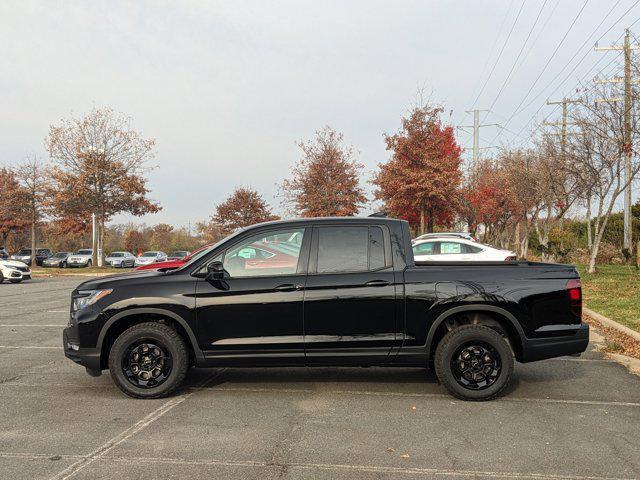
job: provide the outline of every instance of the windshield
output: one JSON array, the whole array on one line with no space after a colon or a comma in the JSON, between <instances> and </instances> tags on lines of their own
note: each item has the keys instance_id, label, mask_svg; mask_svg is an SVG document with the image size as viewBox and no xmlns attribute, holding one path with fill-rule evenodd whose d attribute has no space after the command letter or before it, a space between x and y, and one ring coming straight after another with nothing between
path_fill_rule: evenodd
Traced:
<instances>
[{"instance_id":1,"label":"windshield","mask_svg":"<svg viewBox=\"0 0 640 480\"><path fill-rule=\"evenodd\" d=\"M214 244L207 248L202 249L202 250L192 254L188 259L188 261L181 268L187 267L193 263L206 255L210 252L237 235L243 232L246 229L241 229L231 234Z\"/></svg>"},{"instance_id":2,"label":"windshield","mask_svg":"<svg viewBox=\"0 0 640 480\"><path fill-rule=\"evenodd\" d=\"M157 256L157 252L144 252L142 256L143 257L155 257Z\"/></svg>"},{"instance_id":3,"label":"windshield","mask_svg":"<svg viewBox=\"0 0 640 480\"><path fill-rule=\"evenodd\" d=\"M18 255L29 255L31 254L31 250L29 249L23 249L18 252Z\"/></svg>"},{"instance_id":4,"label":"windshield","mask_svg":"<svg viewBox=\"0 0 640 480\"><path fill-rule=\"evenodd\" d=\"M124 253L120 252L114 252L110 254L109 257L115 257L113 258L123 257L124 255Z\"/></svg>"},{"instance_id":5,"label":"windshield","mask_svg":"<svg viewBox=\"0 0 640 480\"><path fill-rule=\"evenodd\" d=\"M189 252L185 251L175 251L170 254L169 257L173 257L182 258L187 256Z\"/></svg>"},{"instance_id":6,"label":"windshield","mask_svg":"<svg viewBox=\"0 0 640 480\"><path fill-rule=\"evenodd\" d=\"M86 249L84 250L80 250L76 253L79 255L92 255L92 250Z\"/></svg>"},{"instance_id":7,"label":"windshield","mask_svg":"<svg viewBox=\"0 0 640 480\"><path fill-rule=\"evenodd\" d=\"M55 258L64 258L68 256L68 253L66 252L59 252L52 256Z\"/></svg>"}]
</instances>

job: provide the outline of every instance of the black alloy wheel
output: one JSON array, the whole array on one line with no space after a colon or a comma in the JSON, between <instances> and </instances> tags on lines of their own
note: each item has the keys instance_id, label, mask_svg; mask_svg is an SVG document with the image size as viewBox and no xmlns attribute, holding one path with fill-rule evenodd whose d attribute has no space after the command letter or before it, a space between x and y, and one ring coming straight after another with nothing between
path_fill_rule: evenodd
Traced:
<instances>
[{"instance_id":1,"label":"black alloy wheel","mask_svg":"<svg viewBox=\"0 0 640 480\"><path fill-rule=\"evenodd\" d=\"M115 384L127 395L137 398L159 398L167 396L183 382L190 364L188 351L185 342L179 334L168 325L156 322L146 322L132 326L119 335L110 349L108 361L110 373Z\"/></svg>"},{"instance_id":2,"label":"black alloy wheel","mask_svg":"<svg viewBox=\"0 0 640 480\"><path fill-rule=\"evenodd\" d=\"M487 326L474 324L461 326L448 332L437 345L434 361L437 377L450 394L459 399L480 401L493 399L498 396L506 389L512 376L514 367L514 355L506 338L499 332Z\"/></svg>"},{"instance_id":3,"label":"black alloy wheel","mask_svg":"<svg viewBox=\"0 0 640 480\"><path fill-rule=\"evenodd\" d=\"M484 342L473 341L462 345L456 351L452 357L451 362L451 367L454 377L459 384L464 387L473 390L481 390L490 387L497 379L501 371L501 359L500 355L495 348Z\"/></svg>"},{"instance_id":4,"label":"black alloy wheel","mask_svg":"<svg viewBox=\"0 0 640 480\"><path fill-rule=\"evenodd\" d=\"M141 388L154 388L166 381L171 372L173 362L171 355L166 347L162 343L152 339L139 339L131 343L127 349L123 352L121 361L123 372L129 381L135 386Z\"/></svg>"}]
</instances>

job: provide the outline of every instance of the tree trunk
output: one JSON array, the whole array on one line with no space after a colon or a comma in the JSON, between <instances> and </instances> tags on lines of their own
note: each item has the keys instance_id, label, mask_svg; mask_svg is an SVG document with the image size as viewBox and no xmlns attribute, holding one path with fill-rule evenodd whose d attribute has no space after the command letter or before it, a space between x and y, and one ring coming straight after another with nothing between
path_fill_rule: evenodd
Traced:
<instances>
[{"instance_id":1,"label":"tree trunk","mask_svg":"<svg viewBox=\"0 0 640 480\"><path fill-rule=\"evenodd\" d=\"M36 268L36 221L35 216L32 216L31 227L31 263L32 268Z\"/></svg>"},{"instance_id":2,"label":"tree trunk","mask_svg":"<svg viewBox=\"0 0 640 480\"><path fill-rule=\"evenodd\" d=\"M425 232L425 210L424 205L422 205L420 211L420 235L424 234Z\"/></svg>"},{"instance_id":3,"label":"tree trunk","mask_svg":"<svg viewBox=\"0 0 640 480\"><path fill-rule=\"evenodd\" d=\"M428 213L427 229L428 233L432 233L434 231L434 227L433 210L431 209L429 209L427 213Z\"/></svg>"}]
</instances>

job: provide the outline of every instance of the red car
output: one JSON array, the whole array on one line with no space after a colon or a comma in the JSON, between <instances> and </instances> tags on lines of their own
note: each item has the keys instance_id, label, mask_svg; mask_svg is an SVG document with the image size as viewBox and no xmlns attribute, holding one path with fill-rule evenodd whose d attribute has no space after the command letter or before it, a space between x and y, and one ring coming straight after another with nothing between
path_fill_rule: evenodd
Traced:
<instances>
[{"instance_id":1,"label":"red car","mask_svg":"<svg viewBox=\"0 0 640 480\"><path fill-rule=\"evenodd\" d=\"M147 265L143 265L135 268L135 270L139 270L158 269L160 268L165 269L175 269L180 267L192 259L194 255L212 246L212 244L208 244L192 252L188 255L182 258L164 261L164 262L151 263Z\"/></svg>"}]
</instances>

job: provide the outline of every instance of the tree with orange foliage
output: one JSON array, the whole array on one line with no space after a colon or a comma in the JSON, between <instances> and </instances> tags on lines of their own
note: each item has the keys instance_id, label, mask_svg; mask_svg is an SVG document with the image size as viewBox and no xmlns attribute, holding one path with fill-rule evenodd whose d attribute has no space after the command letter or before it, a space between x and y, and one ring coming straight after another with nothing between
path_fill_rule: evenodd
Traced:
<instances>
[{"instance_id":1,"label":"tree with orange foliage","mask_svg":"<svg viewBox=\"0 0 640 480\"><path fill-rule=\"evenodd\" d=\"M0 237L1 239L0 246L6 246L7 239L11 233L25 229L29 223L27 210L28 206L25 201L26 197L25 193L19 182L15 172L8 168L0 168Z\"/></svg>"},{"instance_id":2,"label":"tree with orange foliage","mask_svg":"<svg viewBox=\"0 0 640 480\"><path fill-rule=\"evenodd\" d=\"M159 211L159 205L147 198L148 190L144 174L147 169L146 164L153 156L154 140L144 138L130 127L130 119L109 109L95 109L81 118L63 119L59 125L52 125L45 141L47 149L54 162L52 173L53 187L50 192L50 206L53 213L61 219L61 225L69 229L85 229L94 212L97 216L99 245L103 245L104 223L118 213L127 212L137 216ZM98 253L94 252L94 263Z\"/></svg>"},{"instance_id":3,"label":"tree with orange foliage","mask_svg":"<svg viewBox=\"0 0 640 480\"><path fill-rule=\"evenodd\" d=\"M50 179L46 167L36 157L32 156L27 158L25 162L16 168L16 177L22 187L24 194L24 200L28 218L31 226L31 246L32 264L35 268L36 236L36 228L43 218L44 212L45 196L50 186Z\"/></svg>"},{"instance_id":4,"label":"tree with orange foliage","mask_svg":"<svg viewBox=\"0 0 640 480\"><path fill-rule=\"evenodd\" d=\"M277 219L278 217L273 215L268 205L257 191L246 187L238 187L234 191L225 201L216 206L216 210L211 219L213 223L219 226L225 235L237 230L254 224Z\"/></svg>"},{"instance_id":5,"label":"tree with orange foliage","mask_svg":"<svg viewBox=\"0 0 640 480\"><path fill-rule=\"evenodd\" d=\"M407 220L414 225L419 224L420 232L424 233L426 223L426 230L432 232L436 224L450 224L456 211L457 201L455 193L462 181L461 164L461 147L457 144L452 127L443 125L440 119L442 107L425 106L413 108L408 117L402 119L402 129L394 135L384 135L388 150L392 152L392 158L387 162L379 165L380 170L372 181L377 187L376 198L383 200L389 212L396 216Z\"/></svg>"},{"instance_id":6,"label":"tree with orange foliage","mask_svg":"<svg viewBox=\"0 0 640 480\"><path fill-rule=\"evenodd\" d=\"M354 158L354 148L342 146L344 136L326 125L322 130L317 131L314 140L298 143L303 155L301 159L293 169L291 179L285 179L280 186L281 194L289 210L303 217L340 216L354 216L367 201L359 182L359 174L363 167Z\"/></svg>"}]
</instances>

